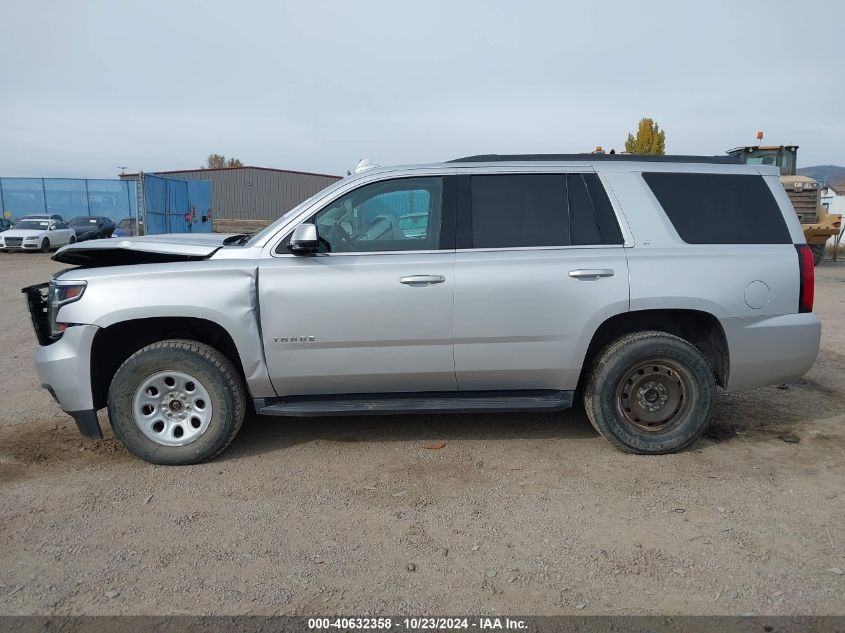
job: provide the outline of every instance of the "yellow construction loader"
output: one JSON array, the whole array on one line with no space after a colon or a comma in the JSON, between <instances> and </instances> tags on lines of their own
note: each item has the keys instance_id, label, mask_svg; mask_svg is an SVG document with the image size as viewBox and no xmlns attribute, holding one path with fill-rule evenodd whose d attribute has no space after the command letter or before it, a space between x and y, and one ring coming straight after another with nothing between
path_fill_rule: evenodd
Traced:
<instances>
[{"instance_id":1,"label":"yellow construction loader","mask_svg":"<svg viewBox=\"0 0 845 633\"><path fill-rule=\"evenodd\" d=\"M840 235L842 216L830 214L820 205L821 186L814 179L796 174L797 156L798 146L793 145L779 146L768 146L758 145L737 147L727 151L728 154L736 157L746 164L769 165L777 165L780 170L780 182L784 187L800 220L806 242L811 248L814 258L814 263L818 264L824 257L826 243L830 237Z\"/></svg>"}]
</instances>

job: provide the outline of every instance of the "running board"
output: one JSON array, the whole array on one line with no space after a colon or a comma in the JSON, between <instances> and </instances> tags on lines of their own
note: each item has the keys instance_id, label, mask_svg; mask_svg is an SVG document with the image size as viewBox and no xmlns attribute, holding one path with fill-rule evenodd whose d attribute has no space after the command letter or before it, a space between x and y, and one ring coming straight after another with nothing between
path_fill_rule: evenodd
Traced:
<instances>
[{"instance_id":1,"label":"running board","mask_svg":"<svg viewBox=\"0 0 845 633\"><path fill-rule=\"evenodd\" d=\"M255 399L255 408L261 415L303 417L336 416L341 415L372 415L441 413L560 411L571 407L574 391L536 391L449 392L405 394L349 394L334 396L302 396L274 399Z\"/></svg>"}]
</instances>

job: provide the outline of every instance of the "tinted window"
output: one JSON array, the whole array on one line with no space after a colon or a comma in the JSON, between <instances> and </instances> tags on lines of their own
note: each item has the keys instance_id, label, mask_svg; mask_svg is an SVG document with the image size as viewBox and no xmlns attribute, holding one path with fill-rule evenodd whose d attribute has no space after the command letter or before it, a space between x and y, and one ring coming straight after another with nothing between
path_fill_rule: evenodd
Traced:
<instances>
[{"instance_id":1,"label":"tinted window","mask_svg":"<svg viewBox=\"0 0 845 633\"><path fill-rule=\"evenodd\" d=\"M472 233L472 244L476 248L551 246L564 246L570 244L569 220L567 214L565 176L556 174L548 175L531 174L527 175L487 175L471 177Z\"/></svg>"},{"instance_id":2,"label":"tinted window","mask_svg":"<svg viewBox=\"0 0 845 633\"><path fill-rule=\"evenodd\" d=\"M441 177L421 177L390 180L363 186L343 196L316 214L313 221L317 226L321 241L321 251L331 253L418 250L434 250L439 248L439 243L442 213L443 183Z\"/></svg>"},{"instance_id":3,"label":"tinted window","mask_svg":"<svg viewBox=\"0 0 845 633\"><path fill-rule=\"evenodd\" d=\"M70 220L69 223L70 226L97 225L97 218L85 217L79 216L81 217L76 217Z\"/></svg>"},{"instance_id":4,"label":"tinted window","mask_svg":"<svg viewBox=\"0 0 845 633\"><path fill-rule=\"evenodd\" d=\"M466 227L472 238L470 246L477 248L621 244L623 240L611 204L597 174L580 174L485 175L471 177L471 228Z\"/></svg>"},{"instance_id":5,"label":"tinted window","mask_svg":"<svg viewBox=\"0 0 845 633\"><path fill-rule=\"evenodd\" d=\"M583 174L582 177L587 187L589 198L601 238L601 244L623 244L623 237L615 214L607 194L597 174ZM576 242L580 244L587 242Z\"/></svg>"},{"instance_id":6,"label":"tinted window","mask_svg":"<svg viewBox=\"0 0 845 633\"><path fill-rule=\"evenodd\" d=\"M653 172L642 175L680 236L686 243L701 244L770 244L791 243L791 238L777 203L762 176L753 175L669 173Z\"/></svg>"}]
</instances>

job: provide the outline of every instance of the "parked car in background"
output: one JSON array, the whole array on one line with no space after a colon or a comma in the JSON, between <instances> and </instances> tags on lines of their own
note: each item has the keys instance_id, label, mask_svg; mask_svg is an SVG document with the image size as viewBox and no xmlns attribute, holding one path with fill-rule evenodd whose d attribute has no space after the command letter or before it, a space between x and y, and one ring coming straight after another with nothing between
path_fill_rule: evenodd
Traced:
<instances>
[{"instance_id":1,"label":"parked car in background","mask_svg":"<svg viewBox=\"0 0 845 633\"><path fill-rule=\"evenodd\" d=\"M119 222L112 234L113 237L130 237L137 234L137 221L133 218L125 218Z\"/></svg>"},{"instance_id":2,"label":"parked car in background","mask_svg":"<svg viewBox=\"0 0 845 633\"><path fill-rule=\"evenodd\" d=\"M12 227L14 223L10 220L5 218L0 218L0 232L6 231Z\"/></svg>"},{"instance_id":3,"label":"parked car in background","mask_svg":"<svg viewBox=\"0 0 845 633\"><path fill-rule=\"evenodd\" d=\"M411 213L399 217L398 222L399 227L404 237L411 238L426 239L428 232L428 221L429 217L428 213Z\"/></svg>"},{"instance_id":4,"label":"parked car in background","mask_svg":"<svg viewBox=\"0 0 845 633\"><path fill-rule=\"evenodd\" d=\"M111 237L116 227L114 223L110 218L102 216L80 216L70 219L68 225L76 232L76 238L78 242L94 239L108 238Z\"/></svg>"},{"instance_id":5,"label":"parked car in background","mask_svg":"<svg viewBox=\"0 0 845 633\"><path fill-rule=\"evenodd\" d=\"M6 251L15 250L25 250L46 252L76 242L76 235L73 229L63 222L45 217L41 218L26 218L21 220L10 229L0 234L0 250Z\"/></svg>"},{"instance_id":6,"label":"parked car in background","mask_svg":"<svg viewBox=\"0 0 845 633\"><path fill-rule=\"evenodd\" d=\"M54 220L64 222L64 218L59 214L31 214L24 216L20 219L23 220L29 219L42 220L46 219L49 220Z\"/></svg>"}]
</instances>

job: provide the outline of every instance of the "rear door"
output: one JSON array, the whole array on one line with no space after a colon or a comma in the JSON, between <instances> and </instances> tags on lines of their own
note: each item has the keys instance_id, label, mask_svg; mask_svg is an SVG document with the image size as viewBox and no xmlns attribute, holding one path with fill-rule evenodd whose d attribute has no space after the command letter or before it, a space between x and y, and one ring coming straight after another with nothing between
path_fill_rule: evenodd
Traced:
<instances>
[{"instance_id":1,"label":"rear door","mask_svg":"<svg viewBox=\"0 0 845 633\"><path fill-rule=\"evenodd\" d=\"M455 366L458 388L463 391L533 389L572 390L576 387L585 351L596 328L609 316L628 310L628 270L622 234L611 204L598 175L586 168L565 173L480 173L459 177L458 247L455 268Z\"/></svg>"}]
</instances>

